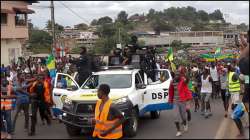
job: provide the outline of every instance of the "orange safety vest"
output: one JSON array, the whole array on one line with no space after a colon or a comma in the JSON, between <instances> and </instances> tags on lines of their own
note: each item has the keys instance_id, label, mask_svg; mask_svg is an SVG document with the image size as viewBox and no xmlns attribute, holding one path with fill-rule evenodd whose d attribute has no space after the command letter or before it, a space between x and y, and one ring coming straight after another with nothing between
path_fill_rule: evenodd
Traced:
<instances>
[{"instance_id":1,"label":"orange safety vest","mask_svg":"<svg viewBox=\"0 0 250 140\"><path fill-rule=\"evenodd\" d=\"M115 119L111 121L107 120L109 112L110 107L112 103L112 102L110 99L104 104L103 109L101 113L99 109L102 101L100 100L98 100L95 108L95 118L96 122L95 127L93 134L93 137L96 137L104 139L118 139L122 137L123 136L122 131L122 125L119 126L110 133L103 137L100 135L101 133L102 132L109 129L114 126L114 123L119 119Z\"/></svg>"},{"instance_id":2,"label":"orange safety vest","mask_svg":"<svg viewBox=\"0 0 250 140\"><path fill-rule=\"evenodd\" d=\"M44 89L44 96L43 94L46 103L52 103L52 98L51 97L49 83L46 81L43 82L44 87L45 91ZM34 88L38 82L36 80L32 85L30 89L30 93L33 93L34 92Z\"/></svg>"},{"instance_id":3,"label":"orange safety vest","mask_svg":"<svg viewBox=\"0 0 250 140\"><path fill-rule=\"evenodd\" d=\"M11 110L13 105L12 106L13 102L13 99L2 99L1 97L1 110ZM6 91L2 91L1 89L1 94L2 96L2 92L7 92L7 95L11 95L13 91L12 86L10 84L7 86L7 90Z\"/></svg>"}]
</instances>

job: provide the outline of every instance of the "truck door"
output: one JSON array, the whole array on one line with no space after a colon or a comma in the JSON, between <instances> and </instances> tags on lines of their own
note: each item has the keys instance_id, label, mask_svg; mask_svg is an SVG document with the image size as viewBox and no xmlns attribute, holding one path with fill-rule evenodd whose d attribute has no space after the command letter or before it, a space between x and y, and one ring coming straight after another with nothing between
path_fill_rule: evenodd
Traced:
<instances>
[{"instance_id":1,"label":"truck door","mask_svg":"<svg viewBox=\"0 0 250 140\"><path fill-rule=\"evenodd\" d=\"M168 101L169 96L168 93L169 88L172 78L170 72L166 69L161 69L159 70L155 70L156 81L154 82L153 83L151 79L148 79L147 83L146 92L144 93L143 108L140 113L143 113L151 111L156 111L172 109L173 108L172 104L169 104Z\"/></svg>"},{"instance_id":2,"label":"truck door","mask_svg":"<svg viewBox=\"0 0 250 140\"><path fill-rule=\"evenodd\" d=\"M137 102L139 108L141 108L143 105L144 92L146 91L146 86L143 81L139 73L136 73L135 76L135 88L137 96L136 94L135 97L135 98Z\"/></svg>"},{"instance_id":3,"label":"truck door","mask_svg":"<svg viewBox=\"0 0 250 140\"><path fill-rule=\"evenodd\" d=\"M55 108L60 109L62 109L64 100L66 96L71 94L76 93L76 92L79 88L79 86L76 82L70 75L62 73L57 73L55 79L54 83L53 84L53 95L52 95L54 103L55 103Z\"/></svg>"}]
</instances>

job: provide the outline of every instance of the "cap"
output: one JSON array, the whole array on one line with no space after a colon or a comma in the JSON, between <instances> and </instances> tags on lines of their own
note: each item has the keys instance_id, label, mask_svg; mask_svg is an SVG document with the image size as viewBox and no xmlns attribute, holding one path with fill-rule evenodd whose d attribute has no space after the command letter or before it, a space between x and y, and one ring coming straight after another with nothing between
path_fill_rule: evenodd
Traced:
<instances>
[{"instance_id":1,"label":"cap","mask_svg":"<svg viewBox=\"0 0 250 140\"><path fill-rule=\"evenodd\" d=\"M205 66L205 69L209 69L209 67L207 66Z\"/></svg>"}]
</instances>

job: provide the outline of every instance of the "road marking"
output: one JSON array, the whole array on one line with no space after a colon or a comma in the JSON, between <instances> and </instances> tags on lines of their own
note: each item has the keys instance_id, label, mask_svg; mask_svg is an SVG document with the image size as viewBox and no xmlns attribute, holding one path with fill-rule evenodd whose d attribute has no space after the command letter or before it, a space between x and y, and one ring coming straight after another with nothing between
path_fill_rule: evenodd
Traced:
<instances>
[{"instance_id":1,"label":"road marking","mask_svg":"<svg viewBox=\"0 0 250 140\"><path fill-rule=\"evenodd\" d=\"M223 139L223 138L225 134L226 128L227 130L228 123L228 119L224 118L223 117L222 123L221 123L219 128L216 134L215 139Z\"/></svg>"}]
</instances>

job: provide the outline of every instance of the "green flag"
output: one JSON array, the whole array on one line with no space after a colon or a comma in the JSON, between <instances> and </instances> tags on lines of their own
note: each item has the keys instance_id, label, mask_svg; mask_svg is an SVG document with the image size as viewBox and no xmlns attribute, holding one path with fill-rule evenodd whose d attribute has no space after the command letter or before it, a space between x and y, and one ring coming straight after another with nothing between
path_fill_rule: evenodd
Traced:
<instances>
[{"instance_id":1,"label":"green flag","mask_svg":"<svg viewBox=\"0 0 250 140\"><path fill-rule=\"evenodd\" d=\"M215 55L221 54L221 48L216 48L215 53Z\"/></svg>"},{"instance_id":2,"label":"green flag","mask_svg":"<svg viewBox=\"0 0 250 140\"><path fill-rule=\"evenodd\" d=\"M168 50L168 52L166 58L167 60L172 61L173 59L173 50L171 46Z\"/></svg>"},{"instance_id":3,"label":"green flag","mask_svg":"<svg viewBox=\"0 0 250 140\"><path fill-rule=\"evenodd\" d=\"M48 60L47 58L46 63L48 70L55 69L55 59L53 55L49 55Z\"/></svg>"}]
</instances>

